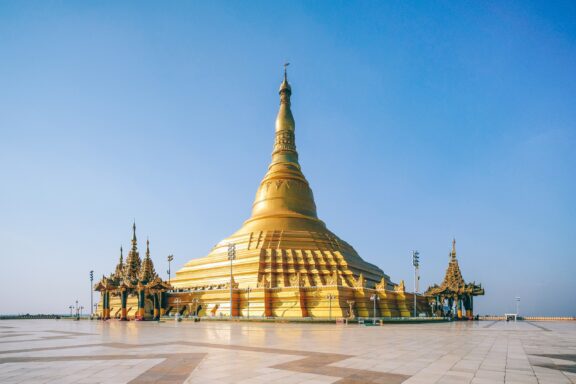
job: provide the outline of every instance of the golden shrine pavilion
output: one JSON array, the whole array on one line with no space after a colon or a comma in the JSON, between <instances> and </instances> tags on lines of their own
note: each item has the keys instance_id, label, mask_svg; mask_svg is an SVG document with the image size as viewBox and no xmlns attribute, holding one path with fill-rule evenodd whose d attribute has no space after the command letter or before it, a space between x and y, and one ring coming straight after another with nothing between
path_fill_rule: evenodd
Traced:
<instances>
[{"instance_id":1,"label":"golden shrine pavilion","mask_svg":"<svg viewBox=\"0 0 576 384\"><path fill-rule=\"evenodd\" d=\"M149 241L145 242L147 246L145 258L141 261L137 247L136 226L134 222L133 227L132 247L125 262L121 246L120 251L120 258L115 270L109 277L104 276L93 288L101 293L101 299L97 311L98 315L103 319L116 318L123 320L134 319L143 320L158 319L164 312L166 297L166 293L171 287L156 274L150 255Z\"/></svg>"},{"instance_id":2,"label":"golden shrine pavilion","mask_svg":"<svg viewBox=\"0 0 576 384\"><path fill-rule=\"evenodd\" d=\"M473 319L473 300L474 296L480 296L486 294L481 284L469 283L465 283L461 273L456 254L456 240L454 239L452 243L452 249L449 255L449 263L444 280L440 286L436 285L429 287L424 296L429 297L433 312L439 316L455 317L459 319L463 319L463 309L466 310L466 318ZM445 304L447 304L447 311Z\"/></svg>"}]
</instances>

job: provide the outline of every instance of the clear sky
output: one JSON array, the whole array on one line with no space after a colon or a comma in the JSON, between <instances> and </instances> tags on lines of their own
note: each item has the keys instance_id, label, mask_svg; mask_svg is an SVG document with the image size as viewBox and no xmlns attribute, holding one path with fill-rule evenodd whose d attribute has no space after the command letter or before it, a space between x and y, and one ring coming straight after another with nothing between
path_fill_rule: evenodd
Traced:
<instances>
[{"instance_id":1,"label":"clear sky","mask_svg":"<svg viewBox=\"0 0 576 384\"><path fill-rule=\"evenodd\" d=\"M121 246L129 247L132 219L136 219L141 250L148 235L157 270L165 275L167 254L175 254L174 271L190 259L206 255L215 243L234 232L250 214L252 201L271 157L282 65L288 59L297 141L302 167L314 191L319 215L335 233L353 245L363 258L378 265L395 280L413 284L410 249L421 251L422 288L443 279L452 238L456 237L459 260L465 280L482 282L487 295L474 301L480 314L512 312L515 296L520 296L524 315L576 315L576 150L576 2L545 1L397 1L219 2L171 1L145 2L1 1L0 16L0 313L64 312L77 299L88 308L90 290L89 269L98 276L112 272Z\"/></svg>"}]
</instances>

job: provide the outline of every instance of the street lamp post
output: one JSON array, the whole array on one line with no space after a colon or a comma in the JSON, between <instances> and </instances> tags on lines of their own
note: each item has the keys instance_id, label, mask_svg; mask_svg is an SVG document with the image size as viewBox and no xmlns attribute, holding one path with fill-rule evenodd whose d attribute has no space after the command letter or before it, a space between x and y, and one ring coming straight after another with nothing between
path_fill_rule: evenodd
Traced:
<instances>
[{"instance_id":1,"label":"street lamp post","mask_svg":"<svg viewBox=\"0 0 576 384\"><path fill-rule=\"evenodd\" d=\"M249 286L247 289L247 317L249 320L250 316L250 293L252 289Z\"/></svg>"},{"instance_id":2,"label":"street lamp post","mask_svg":"<svg viewBox=\"0 0 576 384\"><path fill-rule=\"evenodd\" d=\"M91 318L93 315L92 309L93 307L93 282L94 272L92 269L90 272L90 282L91 300L91 304L90 308L91 312Z\"/></svg>"},{"instance_id":3,"label":"street lamp post","mask_svg":"<svg viewBox=\"0 0 576 384\"><path fill-rule=\"evenodd\" d=\"M332 320L332 300L336 298L336 296L332 294L328 294L326 298L329 300L329 320Z\"/></svg>"},{"instance_id":4,"label":"street lamp post","mask_svg":"<svg viewBox=\"0 0 576 384\"><path fill-rule=\"evenodd\" d=\"M516 305L516 319L519 315L519 309L520 301L520 297L515 297Z\"/></svg>"},{"instance_id":5,"label":"street lamp post","mask_svg":"<svg viewBox=\"0 0 576 384\"><path fill-rule=\"evenodd\" d=\"M378 295L374 294L372 296L371 294L370 300L373 301L373 322L375 325L376 321L376 304L380 299L380 297Z\"/></svg>"},{"instance_id":6,"label":"street lamp post","mask_svg":"<svg viewBox=\"0 0 576 384\"><path fill-rule=\"evenodd\" d=\"M73 313L74 306L72 305L69 306L70 312L70 316L72 319Z\"/></svg>"},{"instance_id":7,"label":"street lamp post","mask_svg":"<svg viewBox=\"0 0 576 384\"><path fill-rule=\"evenodd\" d=\"M412 253L413 262L414 270L414 303L413 316L417 318L417 296L418 288L419 274L418 276L419 268L419 253L417 250L413 250Z\"/></svg>"},{"instance_id":8,"label":"street lamp post","mask_svg":"<svg viewBox=\"0 0 576 384\"><path fill-rule=\"evenodd\" d=\"M233 243L228 245L228 258L230 261L230 319L232 319L233 315L233 265L233 261L236 257L236 252L235 243L234 245Z\"/></svg>"},{"instance_id":9,"label":"street lamp post","mask_svg":"<svg viewBox=\"0 0 576 384\"><path fill-rule=\"evenodd\" d=\"M175 301L177 307L177 311L175 317L176 320L180 319L179 318L179 304L181 303L181 299L180 298L176 298Z\"/></svg>"},{"instance_id":10,"label":"street lamp post","mask_svg":"<svg viewBox=\"0 0 576 384\"><path fill-rule=\"evenodd\" d=\"M169 266L167 273L168 273L168 282L170 285L171 275L171 262L173 261L174 257L172 254L170 256L169 254L167 258Z\"/></svg>"},{"instance_id":11,"label":"street lamp post","mask_svg":"<svg viewBox=\"0 0 576 384\"><path fill-rule=\"evenodd\" d=\"M76 300L75 303L76 315L76 319L79 320L79 311L78 300Z\"/></svg>"}]
</instances>

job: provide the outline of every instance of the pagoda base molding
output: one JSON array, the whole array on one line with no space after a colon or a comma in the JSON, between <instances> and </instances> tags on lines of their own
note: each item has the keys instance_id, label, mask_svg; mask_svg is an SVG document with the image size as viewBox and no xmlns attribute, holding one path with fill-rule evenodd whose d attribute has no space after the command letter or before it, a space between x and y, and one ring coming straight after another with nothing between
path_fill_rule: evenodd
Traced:
<instances>
[{"instance_id":1,"label":"pagoda base molding","mask_svg":"<svg viewBox=\"0 0 576 384\"><path fill-rule=\"evenodd\" d=\"M341 286L322 286L318 287L302 287L256 288L250 290L244 289L233 289L232 311L230 307L230 289L201 290L188 292L172 292L167 295L166 315L174 315L178 313L182 316L221 317L229 317L231 312L233 317L252 318L300 318L329 319L361 317L409 317L413 315L414 297L412 293ZM425 297L417 296L417 312L430 314L430 307ZM376 304L376 314L374 314L374 304L370 297L375 294L379 299Z\"/></svg>"}]
</instances>

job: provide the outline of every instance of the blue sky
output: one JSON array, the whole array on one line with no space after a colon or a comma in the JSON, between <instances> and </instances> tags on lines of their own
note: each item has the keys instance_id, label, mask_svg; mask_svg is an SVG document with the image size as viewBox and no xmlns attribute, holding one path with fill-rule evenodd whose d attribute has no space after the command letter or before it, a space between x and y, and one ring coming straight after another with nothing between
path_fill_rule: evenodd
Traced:
<instances>
[{"instance_id":1,"label":"blue sky","mask_svg":"<svg viewBox=\"0 0 576 384\"><path fill-rule=\"evenodd\" d=\"M192 258L203 256L221 239L235 231L250 214L252 200L270 159L282 64L288 59L301 164L315 194L319 215L335 233L353 245L365 259L380 266L395 282L404 279L412 287L411 249L421 250L422 287L443 279L452 238L456 236L459 260L466 280L482 282L487 294L474 302L480 314L510 312L518 295L525 315L576 315L576 250L576 175L576 4L572 2L408 2L335 2L139 2L3 1L0 10L0 313L35 312L62 312L77 299L89 303L89 269L98 276L113 271L120 245L129 246L132 219L136 219L141 250L149 235L152 255L159 273L167 270L166 255L175 254L174 270Z\"/></svg>"}]
</instances>

